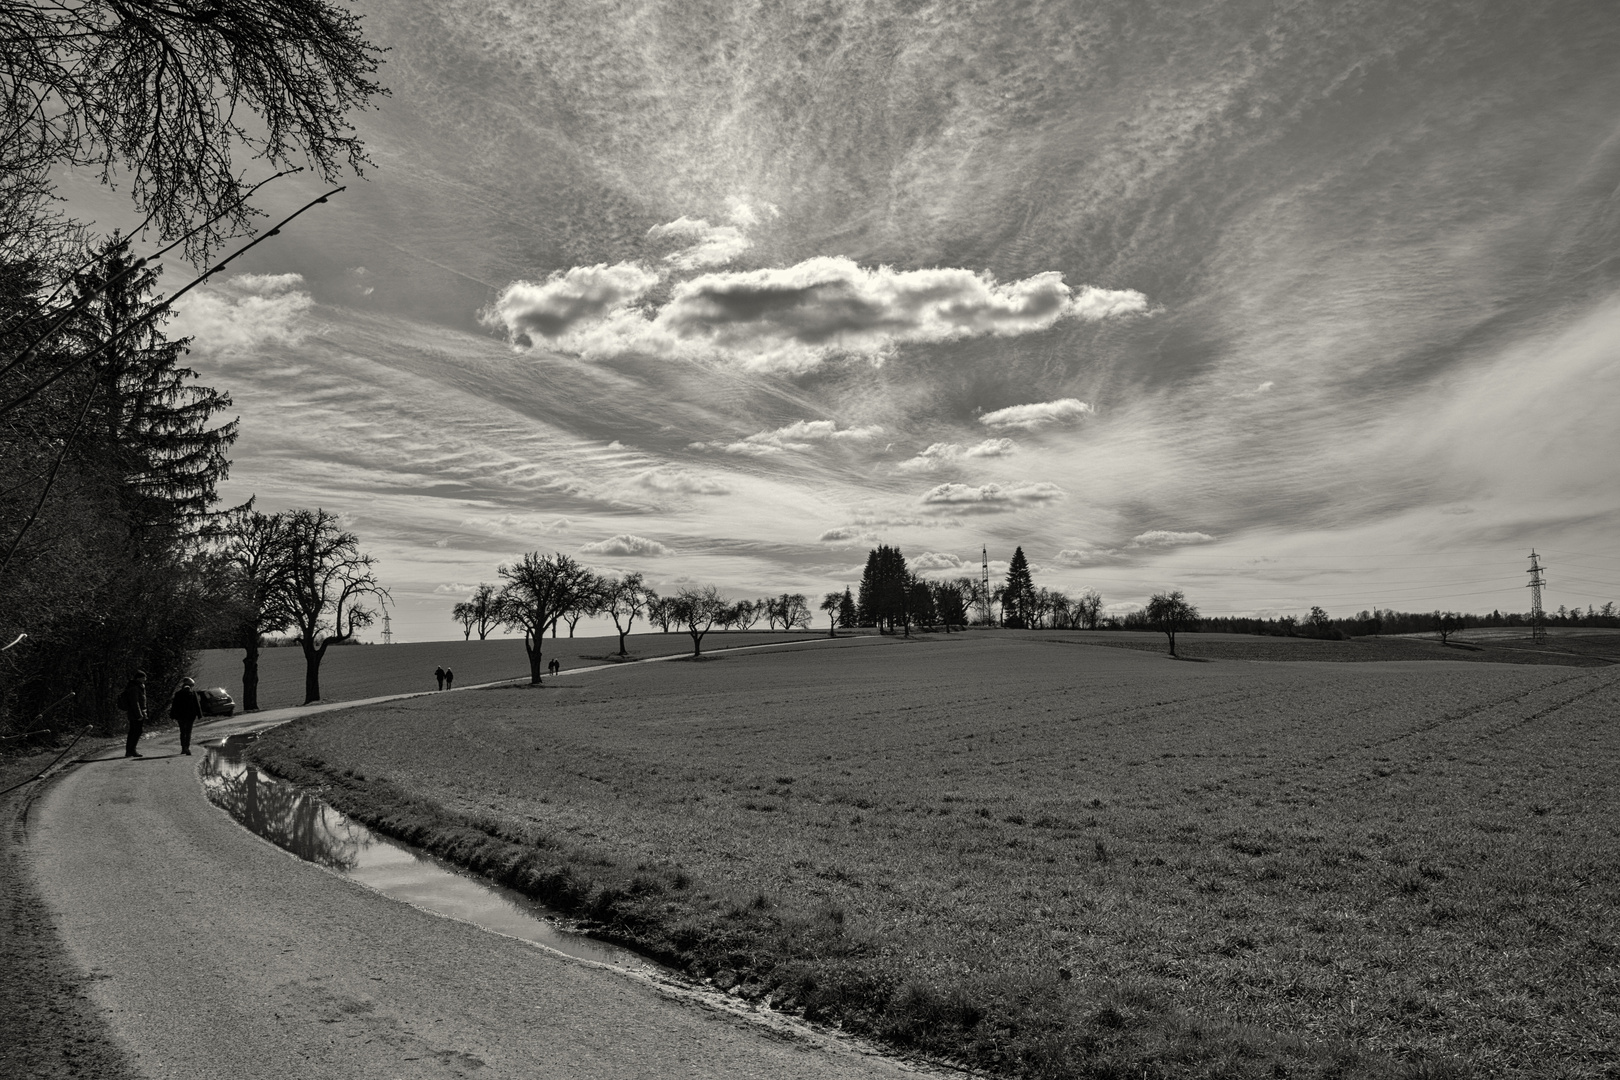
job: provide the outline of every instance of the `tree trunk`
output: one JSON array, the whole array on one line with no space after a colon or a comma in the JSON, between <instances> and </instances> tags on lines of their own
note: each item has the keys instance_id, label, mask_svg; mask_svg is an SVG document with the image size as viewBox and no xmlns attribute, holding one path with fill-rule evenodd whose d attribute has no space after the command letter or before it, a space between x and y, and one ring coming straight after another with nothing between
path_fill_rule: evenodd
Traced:
<instances>
[{"instance_id":1,"label":"tree trunk","mask_svg":"<svg viewBox=\"0 0 1620 1080\"><path fill-rule=\"evenodd\" d=\"M1176 655L1175 648L1175 635L1174 631L1166 631L1169 642L1169 653L1172 657Z\"/></svg>"},{"instance_id":2,"label":"tree trunk","mask_svg":"<svg viewBox=\"0 0 1620 1080\"><path fill-rule=\"evenodd\" d=\"M531 669L531 685L540 685L542 681L541 671L543 628L532 636L525 630L524 642Z\"/></svg>"},{"instance_id":3,"label":"tree trunk","mask_svg":"<svg viewBox=\"0 0 1620 1080\"><path fill-rule=\"evenodd\" d=\"M319 649L315 648L312 638L301 638L300 643L306 662L305 685L305 705L319 701L321 697L319 682L319 667L331 639L324 639Z\"/></svg>"},{"instance_id":4,"label":"tree trunk","mask_svg":"<svg viewBox=\"0 0 1620 1080\"><path fill-rule=\"evenodd\" d=\"M256 631L244 644L245 652L243 664L242 695L243 699L242 706L244 712L257 711L259 707L257 697L258 677L258 635Z\"/></svg>"},{"instance_id":5,"label":"tree trunk","mask_svg":"<svg viewBox=\"0 0 1620 1080\"><path fill-rule=\"evenodd\" d=\"M627 651L625 641L628 631L626 630L619 630L619 648L618 655L622 657L627 655Z\"/></svg>"},{"instance_id":6,"label":"tree trunk","mask_svg":"<svg viewBox=\"0 0 1620 1080\"><path fill-rule=\"evenodd\" d=\"M694 658L701 656L701 639L704 633L697 631L688 631L694 643Z\"/></svg>"}]
</instances>

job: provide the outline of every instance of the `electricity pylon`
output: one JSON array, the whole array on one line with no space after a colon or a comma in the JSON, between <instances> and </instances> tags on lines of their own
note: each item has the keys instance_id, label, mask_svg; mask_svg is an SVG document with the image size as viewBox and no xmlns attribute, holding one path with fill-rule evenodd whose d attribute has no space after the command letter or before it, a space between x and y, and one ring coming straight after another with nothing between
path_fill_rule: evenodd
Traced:
<instances>
[{"instance_id":1,"label":"electricity pylon","mask_svg":"<svg viewBox=\"0 0 1620 1080\"><path fill-rule=\"evenodd\" d=\"M1532 608L1531 615L1533 644L1546 644L1546 633L1543 621L1542 591L1545 581L1542 575L1543 568L1539 563L1537 554L1533 549L1529 556L1531 564L1528 573L1532 576L1528 586L1532 591Z\"/></svg>"}]
</instances>

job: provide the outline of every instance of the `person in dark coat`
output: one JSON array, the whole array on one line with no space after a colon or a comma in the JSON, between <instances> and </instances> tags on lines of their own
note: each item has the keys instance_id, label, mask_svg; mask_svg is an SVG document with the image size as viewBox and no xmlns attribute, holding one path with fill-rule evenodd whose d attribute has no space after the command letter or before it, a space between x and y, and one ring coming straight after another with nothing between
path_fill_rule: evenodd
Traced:
<instances>
[{"instance_id":1,"label":"person in dark coat","mask_svg":"<svg viewBox=\"0 0 1620 1080\"><path fill-rule=\"evenodd\" d=\"M446 673L444 667L438 667L435 671L435 675L437 683L437 688L441 691L445 689L445 681Z\"/></svg>"},{"instance_id":2,"label":"person in dark coat","mask_svg":"<svg viewBox=\"0 0 1620 1080\"><path fill-rule=\"evenodd\" d=\"M137 749L138 743L142 735L146 713L146 699L145 694L146 672L137 670L118 698L116 704L125 712L128 724L125 757L143 758Z\"/></svg>"},{"instance_id":3,"label":"person in dark coat","mask_svg":"<svg viewBox=\"0 0 1620 1080\"><path fill-rule=\"evenodd\" d=\"M444 689L448 690L453 688L453 681L454 677L453 670L449 668L444 668Z\"/></svg>"},{"instance_id":4,"label":"person in dark coat","mask_svg":"<svg viewBox=\"0 0 1620 1080\"><path fill-rule=\"evenodd\" d=\"M194 689L194 681L189 677L184 679L171 700L170 714L179 727L182 755L190 756L189 747L193 725L201 714L200 700Z\"/></svg>"}]
</instances>

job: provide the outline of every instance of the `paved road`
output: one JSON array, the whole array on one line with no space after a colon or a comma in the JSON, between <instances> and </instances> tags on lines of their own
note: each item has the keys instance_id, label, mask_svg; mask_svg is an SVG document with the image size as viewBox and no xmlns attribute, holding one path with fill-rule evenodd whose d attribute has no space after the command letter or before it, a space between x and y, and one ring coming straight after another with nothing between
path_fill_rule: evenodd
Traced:
<instances>
[{"instance_id":1,"label":"paved road","mask_svg":"<svg viewBox=\"0 0 1620 1080\"><path fill-rule=\"evenodd\" d=\"M827 1036L796 1038L626 976L408 907L293 857L248 833L203 799L192 758L181 757L172 734L143 743L144 760L93 760L56 777L37 802L27 844L33 876L74 958L95 980L92 993L139 1071L148 1077L310 1078L525 1077L721 1077L866 1078L916 1076L910 1068ZM274 721L272 714L199 728L213 735Z\"/></svg>"}]
</instances>

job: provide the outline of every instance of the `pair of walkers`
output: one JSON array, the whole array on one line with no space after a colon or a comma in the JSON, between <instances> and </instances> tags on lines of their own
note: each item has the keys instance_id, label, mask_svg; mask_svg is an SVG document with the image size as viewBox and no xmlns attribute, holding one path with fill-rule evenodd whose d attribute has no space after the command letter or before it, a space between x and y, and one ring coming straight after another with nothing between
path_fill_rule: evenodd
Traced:
<instances>
[{"instance_id":1,"label":"pair of walkers","mask_svg":"<svg viewBox=\"0 0 1620 1080\"><path fill-rule=\"evenodd\" d=\"M147 719L146 690L147 677L145 671L137 671L116 700L117 706L125 712L128 724L125 752L125 758L141 758L138 746ZM182 754L188 757L191 753L189 747L193 726L201 714L201 704L194 688L194 680L188 677L183 679L170 704L170 714L179 727Z\"/></svg>"},{"instance_id":2,"label":"pair of walkers","mask_svg":"<svg viewBox=\"0 0 1620 1080\"><path fill-rule=\"evenodd\" d=\"M435 677L440 691L453 689L453 683L454 675L453 670L444 667L440 667L435 669Z\"/></svg>"}]
</instances>

